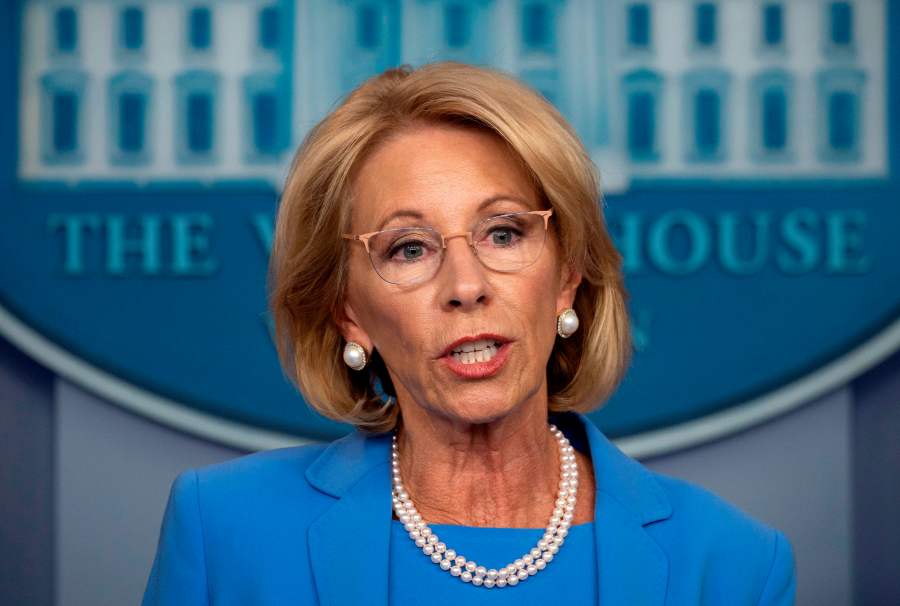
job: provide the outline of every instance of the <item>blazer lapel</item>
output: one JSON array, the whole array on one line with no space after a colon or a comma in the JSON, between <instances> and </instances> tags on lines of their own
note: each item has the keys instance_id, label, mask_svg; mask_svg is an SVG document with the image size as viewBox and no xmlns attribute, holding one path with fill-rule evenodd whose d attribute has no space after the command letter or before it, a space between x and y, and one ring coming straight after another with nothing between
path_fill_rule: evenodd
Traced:
<instances>
[{"instance_id":1,"label":"blazer lapel","mask_svg":"<svg viewBox=\"0 0 900 606\"><path fill-rule=\"evenodd\" d=\"M596 480L595 511L595 540L598 570L598 594L600 604L639 606L661 606L665 601L669 570L668 557L646 530L646 525L671 517L671 506L664 492L648 470L622 452L604 436L592 421L583 415L575 414L582 424L589 443ZM560 419L559 427L565 432L564 421Z\"/></svg>"},{"instance_id":2,"label":"blazer lapel","mask_svg":"<svg viewBox=\"0 0 900 606\"><path fill-rule=\"evenodd\" d=\"M665 554L649 535L640 523L611 495L599 492L597 502L598 516L595 521L595 542L597 550L598 580L598 594L600 604L639 606L660 606L665 602L668 574L668 560Z\"/></svg>"},{"instance_id":3,"label":"blazer lapel","mask_svg":"<svg viewBox=\"0 0 900 606\"><path fill-rule=\"evenodd\" d=\"M308 529L308 543L311 565L320 605L355 604L388 605L388 567L391 515L391 490L389 468L389 435L366 437L356 431L332 444L307 471L307 478L316 488L338 499Z\"/></svg>"}]
</instances>

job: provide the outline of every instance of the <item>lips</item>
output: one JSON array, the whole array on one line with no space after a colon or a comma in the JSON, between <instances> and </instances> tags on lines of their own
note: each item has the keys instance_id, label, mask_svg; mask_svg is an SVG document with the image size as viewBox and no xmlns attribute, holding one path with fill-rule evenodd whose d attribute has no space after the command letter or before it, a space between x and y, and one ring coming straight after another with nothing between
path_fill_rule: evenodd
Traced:
<instances>
[{"instance_id":1,"label":"lips","mask_svg":"<svg viewBox=\"0 0 900 606\"><path fill-rule=\"evenodd\" d=\"M439 363L459 379L466 380L478 380L490 378L500 373L510 355L510 351L513 346L511 342L505 342L497 346L490 341L480 340L466 342L475 344L488 342L492 343L482 350L456 353L451 350L450 354L439 358ZM462 347L466 347L466 343L462 343Z\"/></svg>"},{"instance_id":2,"label":"lips","mask_svg":"<svg viewBox=\"0 0 900 606\"><path fill-rule=\"evenodd\" d=\"M511 340L495 333L482 333L476 335L468 336L458 339L447 346L443 351L439 357L451 356L454 351L460 352L463 351L473 351L477 348L480 349L488 344L495 344L500 347Z\"/></svg>"}]
</instances>

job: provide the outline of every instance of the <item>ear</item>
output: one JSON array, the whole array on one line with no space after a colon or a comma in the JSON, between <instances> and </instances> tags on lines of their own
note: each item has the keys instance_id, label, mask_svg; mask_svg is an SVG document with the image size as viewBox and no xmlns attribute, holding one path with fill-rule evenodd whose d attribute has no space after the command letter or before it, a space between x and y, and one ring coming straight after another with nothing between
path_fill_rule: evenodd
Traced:
<instances>
[{"instance_id":1,"label":"ear","mask_svg":"<svg viewBox=\"0 0 900 606\"><path fill-rule=\"evenodd\" d=\"M573 306L577 289L582 280L582 274L576 270L573 264L566 262L560 275L560 281L556 305L557 315L564 310Z\"/></svg>"},{"instance_id":2,"label":"ear","mask_svg":"<svg viewBox=\"0 0 900 606\"><path fill-rule=\"evenodd\" d=\"M339 330L346 341L352 341L357 343L363 347L370 356L373 349L373 344L367 333L360 324L357 313L355 312L348 298L334 315L334 320L337 325Z\"/></svg>"}]
</instances>

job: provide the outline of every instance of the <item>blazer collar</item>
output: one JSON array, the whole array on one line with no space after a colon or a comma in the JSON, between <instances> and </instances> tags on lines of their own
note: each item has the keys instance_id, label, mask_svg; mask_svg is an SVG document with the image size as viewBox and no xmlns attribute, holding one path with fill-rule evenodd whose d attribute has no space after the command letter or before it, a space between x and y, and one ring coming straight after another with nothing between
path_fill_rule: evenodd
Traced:
<instances>
[{"instance_id":1,"label":"blazer collar","mask_svg":"<svg viewBox=\"0 0 900 606\"><path fill-rule=\"evenodd\" d=\"M368 434L355 431L332 443L308 468L305 475L312 486L337 500L309 527L308 540L313 575L320 604L350 604L365 603L386 606L388 601L389 549L391 521L390 434ZM673 511L664 492L648 470L622 452L584 415L577 413L551 413L550 418L569 438L575 448L590 451L596 480L594 529L598 569L598 593L601 603L658 606L664 603L668 576L668 558L646 531L645 526L667 519Z\"/></svg>"},{"instance_id":2,"label":"blazer collar","mask_svg":"<svg viewBox=\"0 0 900 606\"><path fill-rule=\"evenodd\" d=\"M390 459L391 433L367 434L357 430L331 443L307 469L305 475L310 484L320 491L339 499L352 488L359 480L379 466L388 463ZM386 499L390 503L390 487Z\"/></svg>"}]
</instances>

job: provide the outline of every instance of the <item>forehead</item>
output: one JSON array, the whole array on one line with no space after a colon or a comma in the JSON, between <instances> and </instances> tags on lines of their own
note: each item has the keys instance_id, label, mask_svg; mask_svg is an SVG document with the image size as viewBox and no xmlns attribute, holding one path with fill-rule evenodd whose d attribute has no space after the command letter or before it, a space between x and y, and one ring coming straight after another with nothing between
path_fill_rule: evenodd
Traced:
<instances>
[{"instance_id":1,"label":"forehead","mask_svg":"<svg viewBox=\"0 0 900 606\"><path fill-rule=\"evenodd\" d=\"M485 208L507 208L511 211L538 209L537 198L527 171L498 136L479 130L449 126L428 125L400 134L380 146L362 164L353 185L354 196L351 222L355 232L381 229L387 218L408 210L419 214L433 226L465 223L478 214L480 205L488 198L518 198L520 202L503 199ZM413 220L402 215L389 223Z\"/></svg>"}]
</instances>

